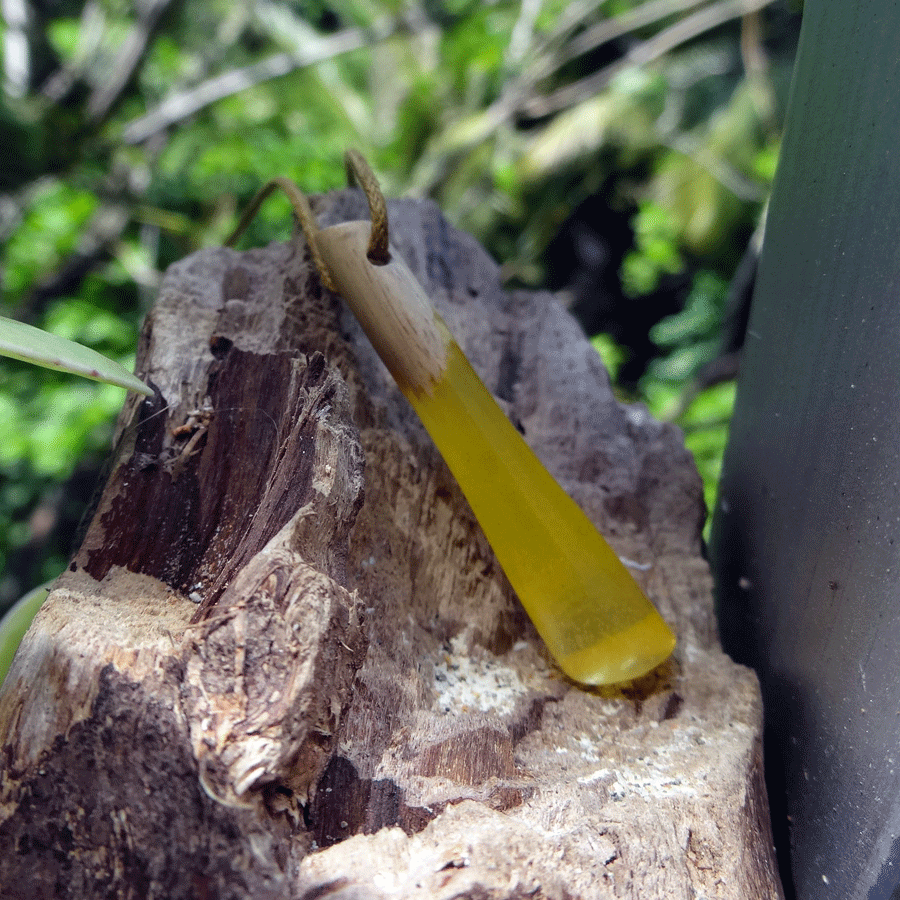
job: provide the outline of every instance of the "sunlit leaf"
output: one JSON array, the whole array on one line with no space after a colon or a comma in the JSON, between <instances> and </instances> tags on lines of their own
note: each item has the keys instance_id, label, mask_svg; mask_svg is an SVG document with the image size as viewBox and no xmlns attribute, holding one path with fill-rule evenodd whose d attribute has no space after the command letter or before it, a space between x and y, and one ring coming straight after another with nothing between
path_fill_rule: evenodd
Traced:
<instances>
[{"instance_id":1,"label":"sunlit leaf","mask_svg":"<svg viewBox=\"0 0 900 900\"><path fill-rule=\"evenodd\" d=\"M0 354L51 369L72 373L86 378L111 384L149 396L153 396L153 391L139 379L118 363L89 348L34 327L11 319L0 317Z\"/></svg>"}]
</instances>

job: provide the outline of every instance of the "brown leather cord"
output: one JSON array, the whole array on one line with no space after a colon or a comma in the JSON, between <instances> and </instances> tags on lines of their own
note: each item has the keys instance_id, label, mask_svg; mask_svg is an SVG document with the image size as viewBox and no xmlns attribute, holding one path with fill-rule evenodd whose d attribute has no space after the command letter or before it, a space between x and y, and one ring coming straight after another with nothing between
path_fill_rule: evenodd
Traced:
<instances>
[{"instance_id":1,"label":"brown leather cord","mask_svg":"<svg viewBox=\"0 0 900 900\"><path fill-rule=\"evenodd\" d=\"M243 214L237 226L225 241L225 246L232 246L246 229L258 211L262 203L278 188L284 191L289 200L309 246L311 256L324 286L333 293L338 293L332 276L318 248L317 236L320 229L306 196L295 183L284 177L279 176L266 183L257 193ZM356 150L348 150L345 155L345 164L349 183L356 181L362 189L369 205L372 224L367 256L374 265L383 265L390 261L388 216L386 202L377 179L364 157Z\"/></svg>"},{"instance_id":2,"label":"brown leather cord","mask_svg":"<svg viewBox=\"0 0 900 900\"><path fill-rule=\"evenodd\" d=\"M390 261L388 216L386 202L378 180L365 158L356 150L348 149L345 154L345 165L349 185L355 180L365 194L369 205L372 227L367 253L367 257L375 265L385 265Z\"/></svg>"}]
</instances>

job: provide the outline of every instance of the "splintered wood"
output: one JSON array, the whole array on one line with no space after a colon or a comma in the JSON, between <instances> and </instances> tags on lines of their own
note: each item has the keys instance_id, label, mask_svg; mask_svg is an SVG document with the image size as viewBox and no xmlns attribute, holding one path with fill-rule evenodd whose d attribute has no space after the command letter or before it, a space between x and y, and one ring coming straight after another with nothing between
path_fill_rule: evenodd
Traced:
<instances>
[{"instance_id":1,"label":"splintered wood","mask_svg":"<svg viewBox=\"0 0 900 900\"><path fill-rule=\"evenodd\" d=\"M485 381L537 454L605 534L679 636L670 663L623 689L584 690L556 670L517 602L448 470L353 318L318 281L302 239L248 252L205 250L172 267L142 333L137 370L157 389L154 399L130 398L120 418L115 463L80 550L38 616L0 693L0 894L5 898L456 898L779 898L761 765L761 706L755 677L722 654L713 621L710 574L700 554L701 487L678 431L615 401L599 359L567 313L548 295L500 290L497 268L472 239L451 229L427 202L391 203L392 239ZM366 217L362 195L344 191L314 201L322 226Z\"/></svg>"}]
</instances>

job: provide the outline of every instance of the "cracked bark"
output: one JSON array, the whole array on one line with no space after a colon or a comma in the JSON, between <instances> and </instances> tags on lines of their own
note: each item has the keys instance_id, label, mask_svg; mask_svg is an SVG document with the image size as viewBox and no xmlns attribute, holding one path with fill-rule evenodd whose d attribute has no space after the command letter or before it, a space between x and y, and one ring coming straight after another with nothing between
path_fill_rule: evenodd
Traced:
<instances>
[{"instance_id":1,"label":"cracked bark","mask_svg":"<svg viewBox=\"0 0 900 900\"><path fill-rule=\"evenodd\" d=\"M31 628L0 695L0 892L5 897L597 897L779 897L761 771L761 706L755 677L721 653L713 617L709 572L700 555L700 482L676 430L614 400L599 360L567 314L547 295L501 291L496 267L472 239L451 229L429 203L391 203L393 241L425 286L472 362L541 458L624 556L649 566L636 574L680 638L672 661L622 689L583 690L556 671L506 582L455 483L356 324L314 275L302 240L252 251L204 250L171 268L143 332L137 368L158 390L153 401L130 399L120 418L115 464L83 545ZM366 216L362 196L344 191L315 201L322 225Z\"/></svg>"}]
</instances>

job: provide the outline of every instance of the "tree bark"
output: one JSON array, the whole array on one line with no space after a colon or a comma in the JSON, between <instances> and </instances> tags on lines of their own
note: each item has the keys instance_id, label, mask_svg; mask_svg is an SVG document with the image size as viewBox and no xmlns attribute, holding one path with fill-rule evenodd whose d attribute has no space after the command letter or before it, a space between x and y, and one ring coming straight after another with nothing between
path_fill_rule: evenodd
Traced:
<instances>
[{"instance_id":1,"label":"tree bark","mask_svg":"<svg viewBox=\"0 0 900 900\"><path fill-rule=\"evenodd\" d=\"M425 897L776 898L782 895L774 868L761 757L761 708L756 678L722 654L712 613L710 573L700 554L701 486L678 431L615 401L601 363L570 317L546 294L501 291L497 268L472 239L453 230L427 202L391 203L392 240L425 287L474 365L544 462L614 544L680 637L675 656L655 672L623 688L584 689L555 669L506 581L457 486L413 413L340 301L321 287L302 240L246 252L204 250L171 268L143 331L137 369L158 390L153 401L130 398L121 416L114 467L81 549L34 622L0 694L0 892L4 897L335 898ZM367 217L362 195L343 191L314 201L322 225Z\"/></svg>"}]
</instances>

